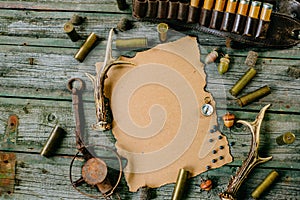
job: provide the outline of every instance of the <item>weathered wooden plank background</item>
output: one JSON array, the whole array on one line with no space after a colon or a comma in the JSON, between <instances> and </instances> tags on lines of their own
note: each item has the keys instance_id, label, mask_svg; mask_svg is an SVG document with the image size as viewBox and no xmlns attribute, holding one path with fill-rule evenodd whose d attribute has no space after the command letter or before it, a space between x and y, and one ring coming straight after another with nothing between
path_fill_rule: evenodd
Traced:
<instances>
[{"instance_id":1,"label":"weathered wooden plank background","mask_svg":"<svg viewBox=\"0 0 300 200\"><path fill-rule=\"evenodd\" d=\"M158 40L155 30L156 24L135 21L131 16L131 7L124 11L118 10L115 0L67 0L46 0L14 1L0 1L0 135L5 133L9 115L14 114L18 115L20 122L18 130L17 145L9 145L0 140L0 151L15 152L17 157L15 186L13 194L2 194L1 199L89 199L72 188L68 177L70 160L76 152L74 131L75 127L70 93L66 88L67 80L72 77L81 77L85 82L87 87L83 95L86 125L85 132L89 134L88 140L94 143L112 146L112 139L109 133L100 134L91 130L90 126L95 120L92 86L84 72L94 73L94 63L104 60L104 55L108 30L116 25L122 17L126 17L134 21L134 26L132 30L122 33L117 37L131 37L132 33L147 37L154 41ZM241 50L229 49L225 48L225 40L201 32L198 37L201 60L215 47L221 47L223 51L228 53L232 58L229 72L222 76L218 74L215 65L211 64L204 67L207 74L207 90L211 92L217 102L217 111L219 118L227 111L233 112L237 118L252 121L262 106L271 102L271 107L267 112L262 126L260 151L263 157L273 155L273 160L269 162L258 166L250 175L241 189L243 194L242 199L249 199L252 191L272 169L278 169L280 177L273 187L263 195L261 199L300 199L300 144L299 140L300 114L300 93L299 80L287 75L287 71L290 66L300 66L300 46L282 50L277 50L246 48ZM202 177L210 177L214 182L214 189L208 192L199 190L200 177L194 177L188 184L186 199L218 199L217 195L225 188L230 178L247 155L251 138L248 129L242 126L236 126L230 130L224 128L220 119L221 130L233 145L231 149L235 161L223 167L203 173ZM231 87L247 69L244 61L249 50L255 50L259 52L259 58L256 66L258 73L256 77L242 93L246 93L266 84L272 88L272 94L248 106L241 108L236 104L228 91ZM85 38L93 31L103 39L99 44L88 56L83 63L78 63L73 57L84 40L73 43L63 31L63 26L74 13L88 18L85 23L76 27L79 34ZM39 153L56 121L68 132L55 157L47 158L41 157ZM297 138L294 144L286 146L278 146L274 139L286 131L291 131L295 133ZM174 185L170 184L153 190L152 199L170 199ZM123 199L138 199L138 193L130 193L123 178L118 190ZM126 51L120 52L114 48L113 55L134 55L135 52ZM81 167L77 166L77 172Z\"/></svg>"}]
</instances>

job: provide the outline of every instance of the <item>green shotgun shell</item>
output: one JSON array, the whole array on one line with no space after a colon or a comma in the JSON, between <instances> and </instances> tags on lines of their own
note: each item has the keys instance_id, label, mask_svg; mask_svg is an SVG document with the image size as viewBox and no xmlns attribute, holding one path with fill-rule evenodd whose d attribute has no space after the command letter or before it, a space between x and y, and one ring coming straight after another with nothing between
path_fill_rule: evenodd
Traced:
<instances>
[{"instance_id":1,"label":"green shotgun shell","mask_svg":"<svg viewBox=\"0 0 300 200\"><path fill-rule=\"evenodd\" d=\"M116 48L119 49L133 49L142 48L146 48L148 44L148 39L146 38L131 38L129 39L117 39L116 42Z\"/></svg>"},{"instance_id":2,"label":"green shotgun shell","mask_svg":"<svg viewBox=\"0 0 300 200\"><path fill-rule=\"evenodd\" d=\"M80 38L80 37L76 31L75 28L71 22L67 22L66 24L65 22L64 29L65 33L69 36L70 39L74 42L78 41Z\"/></svg>"},{"instance_id":3,"label":"green shotgun shell","mask_svg":"<svg viewBox=\"0 0 300 200\"><path fill-rule=\"evenodd\" d=\"M278 137L276 139L277 144L280 145L292 144L295 140L295 135L292 133L290 132L286 132L288 133L285 133Z\"/></svg>"},{"instance_id":4,"label":"green shotgun shell","mask_svg":"<svg viewBox=\"0 0 300 200\"><path fill-rule=\"evenodd\" d=\"M237 96L240 92L252 79L256 74L257 71L252 67L251 66L248 70L237 82L229 91L233 96Z\"/></svg>"},{"instance_id":5,"label":"green shotgun shell","mask_svg":"<svg viewBox=\"0 0 300 200\"><path fill-rule=\"evenodd\" d=\"M265 96L271 93L271 92L270 88L266 85L267 86L264 86L256 90L241 97L237 99L239 105L242 107L248 104Z\"/></svg>"},{"instance_id":6,"label":"green shotgun shell","mask_svg":"<svg viewBox=\"0 0 300 200\"><path fill-rule=\"evenodd\" d=\"M189 171L188 171L184 169L180 169L178 175L175 187L173 192L172 197L171 199L174 200L179 200L181 199L184 192L185 185L189 175Z\"/></svg>"},{"instance_id":7,"label":"green shotgun shell","mask_svg":"<svg viewBox=\"0 0 300 200\"><path fill-rule=\"evenodd\" d=\"M257 188L253 191L251 195L254 199L258 199L265 190L270 187L272 183L276 180L279 175L275 170L274 170L269 173L269 174Z\"/></svg>"},{"instance_id":8,"label":"green shotgun shell","mask_svg":"<svg viewBox=\"0 0 300 200\"><path fill-rule=\"evenodd\" d=\"M75 55L74 58L80 62L83 62L86 57L90 51L91 51L95 44L98 40L98 36L94 33L92 32L88 37L84 43Z\"/></svg>"},{"instance_id":9,"label":"green shotgun shell","mask_svg":"<svg viewBox=\"0 0 300 200\"><path fill-rule=\"evenodd\" d=\"M58 148L59 144L60 144L62 139L66 133L65 130L58 125L56 125L52 130L43 148L40 153L40 155L47 157L51 156L55 150L56 149Z\"/></svg>"}]
</instances>

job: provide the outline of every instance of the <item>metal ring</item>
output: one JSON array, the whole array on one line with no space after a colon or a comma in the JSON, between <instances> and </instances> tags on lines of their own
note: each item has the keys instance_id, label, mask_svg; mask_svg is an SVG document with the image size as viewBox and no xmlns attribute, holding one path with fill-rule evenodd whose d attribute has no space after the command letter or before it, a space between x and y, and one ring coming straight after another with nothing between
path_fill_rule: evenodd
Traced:
<instances>
[{"instance_id":1,"label":"metal ring","mask_svg":"<svg viewBox=\"0 0 300 200\"><path fill-rule=\"evenodd\" d=\"M80 151L80 150L75 154L70 164L69 175L70 181L73 187L80 193L86 196L93 198L97 198L104 197L105 199L113 194L114 191L117 187L120 182L122 175L123 170L122 167L122 162L119 154L113 149L109 147L102 145L86 145L88 146L83 146L86 148L96 146L103 148L112 152L115 154L118 160L120 168L119 171L120 171L118 179L116 183L109 193L107 194L103 194L102 192L102 196L98 195L93 195L83 192L76 187L72 178L72 167L76 157L79 155Z\"/></svg>"},{"instance_id":2,"label":"metal ring","mask_svg":"<svg viewBox=\"0 0 300 200\"><path fill-rule=\"evenodd\" d=\"M73 83L77 81L80 83L79 88L75 88L80 91L81 90L83 89L84 84L82 80L83 79L77 78L72 78L68 80L67 86L68 90L72 92L73 87Z\"/></svg>"}]
</instances>

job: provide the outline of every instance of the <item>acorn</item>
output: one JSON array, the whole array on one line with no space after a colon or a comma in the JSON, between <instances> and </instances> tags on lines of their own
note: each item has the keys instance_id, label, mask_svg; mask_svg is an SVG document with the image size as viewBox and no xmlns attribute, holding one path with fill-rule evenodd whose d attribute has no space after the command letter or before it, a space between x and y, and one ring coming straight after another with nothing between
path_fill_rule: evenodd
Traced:
<instances>
[{"instance_id":1,"label":"acorn","mask_svg":"<svg viewBox=\"0 0 300 200\"><path fill-rule=\"evenodd\" d=\"M226 55L220 59L220 62L218 66L218 71L220 75L221 75L227 72L229 68L230 58L228 54L224 54Z\"/></svg>"},{"instance_id":2,"label":"acorn","mask_svg":"<svg viewBox=\"0 0 300 200\"><path fill-rule=\"evenodd\" d=\"M200 184L200 188L206 191L208 191L212 189L213 185L212 180L208 179L206 180L204 180L201 178L202 179Z\"/></svg>"},{"instance_id":3,"label":"acorn","mask_svg":"<svg viewBox=\"0 0 300 200\"><path fill-rule=\"evenodd\" d=\"M229 128L233 126L235 121L235 115L231 113L227 112L222 118L224 122L224 125Z\"/></svg>"},{"instance_id":4,"label":"acorn","mask_svg":"<svg viewBox=\"0 0 300 200\"><path fill-rule=\"evenodd\" d=\"M214 48L213 51L208 54L205 59L205 64L209 64L215 62L215 61L218 57L219 53L218 55L218 48Z\"/></svg>"}]
</instances>

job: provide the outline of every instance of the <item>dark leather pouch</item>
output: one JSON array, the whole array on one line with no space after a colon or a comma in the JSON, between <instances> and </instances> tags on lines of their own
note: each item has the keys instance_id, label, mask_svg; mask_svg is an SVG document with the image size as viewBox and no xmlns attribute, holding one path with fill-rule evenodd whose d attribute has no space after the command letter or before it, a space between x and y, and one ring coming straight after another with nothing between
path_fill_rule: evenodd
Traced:
<instances>
[{"instance_id":1,"label":"dark leather pouch","mask_svg":"<svg viewBox=\"0 0 300 200\"><path fill-rule=\"evenodd\" d=\"M186 21L187 19L188 12L189 6L190 5L186 2L179 2L178 15L177 19L181 21Z\"/></svg>"},{"instance_id":2,"label":"dark leather pouch","mask_svg":"<svg viewBox=\"0 0 300 200\"><path fill-rule=\"evenodd\" d=\"M257 20L251 20L245 24L247 17L239 15L235 15L235 20L233 24L232 32L228 28L225 32L225 29L222 30L205 27L209 25L207 23L212 21L212 17L210 17L210 11L195 7L189 6L187 19L185 17L184 12L186 5L178 4L178 15L176 19L174 19L171 13L172 18L168 19L170 9L168 9L169 5L169 0L158 0L158 12L156 18L146 16L142 14L143 9L145 11L148 5L146 3L150 0L133 0L133 16L142 21L149 21L157 23L160 22L165 22L172 28L176 30L191 30L204 32L218 36L227 38L235 42L243 43L256 46L257 47L282 48L290 47L299 44L300 40L299 38L300 34L300 21L296 19L286 15L274 12L272 12L270 22L264 22ZM219 13L212 16L218 19ZM201 10L201 16L199 16L199 10ZM224 21L221 18L220 22Z\"/></svg>"},{"instance_id":3,"label":"dark leather pouch","mask_svg":"<svg viewBox=\"0 0 300 200\"><path fill-rule=\"evenodd\" d=\"M211 15L212 11L210 10L209 10L202 8L201 11L199 22L200 25L203 26L208 27L210 23L211 19Z\"/></svg>"},{"instance_id":4,"label":"dark leather pouch","mask_svg":"<svg viewBox=\"0 0 300 200\"><path fill-rule=\"evenodd\" d=\"M213 29L220 29L224 13L219 11L213 10L211 18L210 25L209 27Z\"/></svg>"},{"instance_id":5,"label":"dark leather pouch","mask_svg":"<svg viewBox=\"0 0 300 200\"><path fill-rule=\"evenodd\" d=\"M224 15L222 22L221 29L223 31L231 31L234 23L235 18L235 14L227 12L225 12Z\"/></svg>"},{"instance_id":6,"label":"dark leather pouch","mask_svg":"<svg viewBox=\"0 0 300 200\"><path fill-rule=\"evenodd\" d=\"M167 18L170 19L177 19L178 11L179 2L176 0L169 0L168 14Z\"/></svg>"},{"instance_id":7,"label":"dark leather pouch","mask_svg":"<svg viewBox=\"0 0 300 200\"><path fill-rule=\"evenodd\" d=\"M260 20L258 24L257 31L255 37L258 38L265 39L267 36L269 26L270 22L268 21L266 21Z\"/></svg>"},{"instance_id":8,"label":"dark leather pouch","mask_svg":"<svg viewBox=\"0 0 300 200\"><path fill-rule=\"evenodd\" d=\"M188 14L187 23L194 23L198 22L199 18L199 8L191 6L189 6L189 10Z\"/></svg>"},{"instance_id":9,"label":"dark leather pouch","mask_svg":"<svg viewBox=\"0 0 300 200\"><path fill-rule=\"evenodd\" d=\"M242 34L244 30L246 21L247 19L247 17L239 14L236 14L235 19L232 30L232 32L238 34Z\"/></svg>"},{"instance_id":10,"label":"dark leather pouch","mask_svg":"<svg viewBox=\"0 0 300 200\"><path fill-rule=\"evenodd\" d=\"M158 4L157 0L148 0L148 7L146 17L155 18L156 18L157 14L157 10Z\"/></svg>"},{"instance_id":11,"label":"dark leather pouch","mask_svg":"<svg viewBox=\"0 0 300 200\"><path fill-rule=\"evenodd\" d=\"M135 2L133 6L133 9L135 12L136 17L142 18L146 16L148 1L146 0L135 0Z\"/></svg>"},{"instance_id":12,"label":"dark leather pouch","mask_svg":"<svg viewBox=\"0 0 300 200\"><path fill-rule=\"evenodd\" d=\"M168 10L168 5L169 1L167 0L159 0L158 3L158 5L157 18L162 19L163 19L167 18Z\"/></svg>"}]
</instances>

